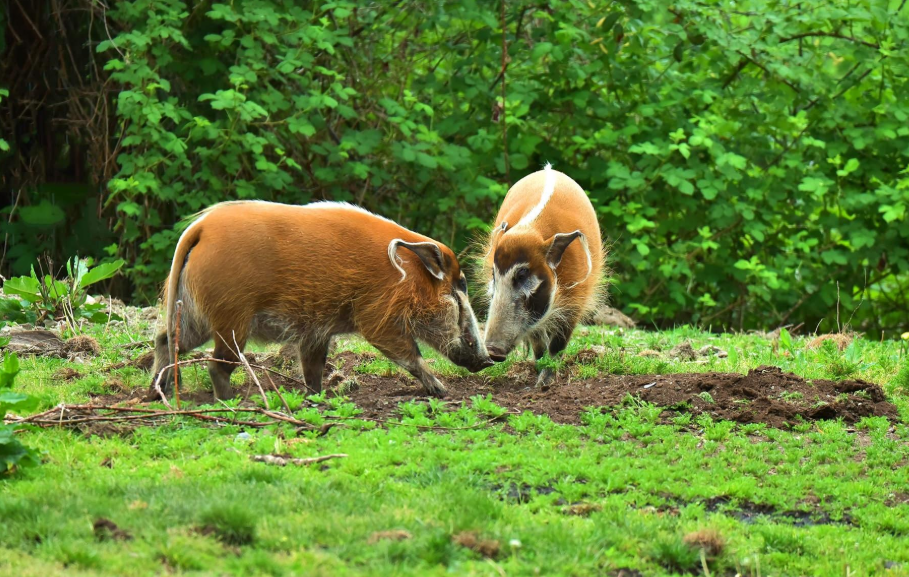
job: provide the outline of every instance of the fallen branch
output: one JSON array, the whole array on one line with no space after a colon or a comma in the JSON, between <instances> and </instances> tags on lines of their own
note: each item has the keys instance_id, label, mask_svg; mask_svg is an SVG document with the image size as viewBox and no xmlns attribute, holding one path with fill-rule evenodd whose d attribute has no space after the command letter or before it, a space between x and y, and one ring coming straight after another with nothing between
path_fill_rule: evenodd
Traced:
<instances>
[{"instance_id":1,"label":"fallen branch","mask_svg":"<svg viewBox=\"0 0 909 577\"><path fill-rule=\"evenodd\" d=\"M27 424L44 427L55 426L67 426L95 422L106 422L125 421L183 416L218 424L232 424L260 428L278 424L282 422L291 424L305 431L319 431L323 434L322 428L317 428L308 423L280 413L257 407L197 409L193 410L165 410L131 407L101 406L88 404L86 405L61 405L47 411L26 417L4 419L12 423ZM271 420L256 421L240 420L236 417L241 413L260 414ZM99 410L108 412L98 414Z\"/></svg>"},{"instance_id":2,"label":"fallen branch","mask_svg":"<svg viewBox=\"0 0 909 577\"><path fill-rule=\"evenodd\" d=\"M321 462L337 458L347 458L348 454L331 454L327 455L309 458L293 458L276 455L251 455L250 460L257 462L263 462L270 465L285 466L288 464L303 466Z\"/></svg>"}]
</instances>

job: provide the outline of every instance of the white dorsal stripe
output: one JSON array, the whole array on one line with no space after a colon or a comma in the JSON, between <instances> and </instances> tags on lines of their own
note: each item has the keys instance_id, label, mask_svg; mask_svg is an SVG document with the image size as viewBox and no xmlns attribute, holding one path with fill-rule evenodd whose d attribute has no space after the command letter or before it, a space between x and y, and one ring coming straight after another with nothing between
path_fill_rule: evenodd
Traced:
<instances>
[{"instance_id":1,"label":"white dorsal stripe","mask_svg":"<svg viewBox=\"0 0 909 577\"><path fill-rule=\"evenodd\" d=\"M552 169L551 163L547 163L544 167L545 177L545 181L544 188L542 192L540 200L534 208L520 219L515 228L528 226L536 220L550 200L554 192L556 176Z\"/></svg>"}]
</instances>

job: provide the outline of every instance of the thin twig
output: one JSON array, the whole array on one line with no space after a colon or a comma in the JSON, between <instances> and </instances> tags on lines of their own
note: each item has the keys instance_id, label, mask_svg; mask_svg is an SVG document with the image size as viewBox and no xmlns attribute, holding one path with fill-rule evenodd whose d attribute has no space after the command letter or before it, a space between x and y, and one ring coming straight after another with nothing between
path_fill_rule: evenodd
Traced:
<instances>
[{"instance_id":1,"label":"thin twig","mask_svg":"<svg viewBox=\"0 0 909 577\"><path fill-rule=\"evenodd\" d=\"M273 381L270 376L268 372L265 372L264 374L281 401L285 409L288 413L292 413L291 409L277 386Z\"/></svg>"},{"instance_id":2,"label":"thin twig","mask_svg":"<svg viewBox=\"0 0 909 577\"><path fill-rule=\"evenodd\" d=\"M179 343L181 320L181 315L183 303L182 299L175 302L175 316L174 339L174 362L175 366L173 371L174 373L174 389L175 404L178 410L180 406L179 387L179 351L180 353Z\"/></svg>"},{"instance_id":3,"label":"thin twig","mask_svg":"<svg viewBox=\"0 0 909 577\"><path fill-rule=\"evenodd\" d=\"M161 381L166 373L166 369L175 367L176 363L173 363L161 368L152 385L152 391L156 393L160 397L162 401L169 409L173 410L173 408L168 401L163 391L160 386ZM191 360L186 363L189 364Z\"/></svg>"},{"instance_id":4,"label":"thin twig","mask_svg":"<svg viewBox=\"0 0 909 577\"><path fill-rule=\"evenodd\" d=\"M235 331L232 331L232 336L234 344L236 348L235 352L238 358L258 388L262 396L263 404L266 409L269 408L268 398L259 380L255 374L237 342Z\"/></svg>"},{"instance_id":5,"label":"thin twig","mask_svg":"<svg viewBox=\"0 0 909 577\"><path fill-rule=\"evenodd\" d=\"M807 32L780 39L778 43L784 43L808 37L825 37L848 40L854 43L858 43L874 49L880 49L880 45L853 37L831 32L819 32Z\"/></svg>"},{"instance_id":6,"label":"thin twig","mask_svg":"<svg viewBox=\"0 0 909 577\"><path fill-rule=\"evenodd\" d=\"M284 422L311 430L317 430L308 423L280 413L257 407L200 409L188 410L164 410L135 407L101 406L97 405L62 405L28 417L7 420L17 423L26 423L41 426L53 425L58 426L92 422L128 421L141 418L148 419L177 416L184 416L217 423L228 422L248 426L261 427L278 424L274 421ZM236 414L245 412L269 417L273 421L240 421L235 419ZM66 413L88 412L109 410L109 414L75 416L64 420ZM230 419L214 416L223 413L232 415ZM60 410L60 416L53 419L46 418Z\"/></svg>"}]
</instances>

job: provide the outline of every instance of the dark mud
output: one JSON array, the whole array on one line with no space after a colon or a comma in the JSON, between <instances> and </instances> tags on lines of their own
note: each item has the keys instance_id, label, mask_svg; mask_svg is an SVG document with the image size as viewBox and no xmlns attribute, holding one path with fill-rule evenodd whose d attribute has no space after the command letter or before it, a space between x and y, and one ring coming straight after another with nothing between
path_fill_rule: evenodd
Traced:
<instances>
[{"instance_id":1,"label":"dark mud","mask_svg":"<svg viewBox=\"0 0 909 577\"><path fill-rule=\"evenodd\" d=\"M555 384L544 391L535 387L536 375L533 362L517 362L507 375L493 379L477 375L443 378L448 390L446 401L457 404L476 395L491 395L494 402L514 413L526 411L547 415L558 424L581 424L580 415L590 407L613 407L621 404L628 395L667 409L664 413L666 420L679 413L708 414L715 419L732 421L743 424L762 423L774 428L787 428L799 422L840 419L851 425L864 417L876 416L898 421L897 407L887 401L880 385L857 380L834 381L822 380L809 381L773 366L760 366L746 375L714 372L654 375L603 375L588 379L571 378L569 367L562 369ZM363 410L363 417L375 419L397 418L399 403L427 398L415 379L401 374L381 376L358 373L356 368L376 357L342 352L330 359L324 374L323 385L335 394L346 395ZM289 390L306 391L293 369L279 354L258 361L294 377L286 379L272 373L271 380ZM97 401L116 402L143 396L145 391L98 396ZM211 402L211 393L196 391L182 398L200 403ZM243 396L258 395L256 387L249 382L235 391ZM270 388L269 378L260 378L265 388Z\"/></svg>"},{"instance_id":2,"label":"dark mud","mask_svg":"<svg viewBox=\"0 0 909 577\"><path fill-rule=\"evenodd\" d=\"M529 411L548 415L555 423L580 424L580 414L590 407L610 407L618 405L629 395L676 412L689 412L696 416L705 413L718 420L728 420L740 423L763 423L776 428L786 428L800 421L841 419L850 424L869 416L881 416L893 420L898 418L897 408L887 401L880 385L854 380L836 382L823 380L808 381L775 367L763 366L752 370L746 375L722 373L700 373L653 375L607 375L581 380L562 377L548 390L536 389L533 363L519 363L513 368L511 376L493 380L475 376L447 379L449 402L468 401L471 396L491 394L494 402L515 412ZM357 375L360 387L346 394L364 411L364 416L375 418L394 417L398 403L421 397L423 393L411 379Z\"/></svg>"}]
</instances>

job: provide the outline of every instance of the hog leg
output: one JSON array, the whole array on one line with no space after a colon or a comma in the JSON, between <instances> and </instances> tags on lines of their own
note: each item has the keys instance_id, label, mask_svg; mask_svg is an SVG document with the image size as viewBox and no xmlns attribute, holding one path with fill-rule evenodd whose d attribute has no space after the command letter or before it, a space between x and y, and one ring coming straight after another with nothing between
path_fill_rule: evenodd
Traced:
<instances>
[{"instance_id":1,"label":"hog leg","mask_svg":"<svg viewBox=\"0 0 909 577\"><path fill-rule=\"evenodd\" d=\"M548 344L548 350L550 357L554 359L564 351L569 341L574 329L575 323L573 319L557 324ZM554 383L556 375L554 370L549 367L545 367L538 373L537 386L543 389L547 389Z\"/></svg>"},{"instance_id":2,"label":"hog leg","mask_svg":"<svg viewBox=\"0 0 909 577\"><path fill-rule=\"evenodd\" d=\"M367 340L388 358L406 370L420 382L428 395L443 398L447 392L445 387L431 371L421 355L416 342L413 338L405 334L401 334L390 342L388 338L374 339L367 337Z\"/></svg>"},{"instance_id":3,"label":"hog leg","mask_svg":"<svg viewBox=\"0 0 909 577\"><path fill-rule=\"evenodd\" d=\"M534 355L534 359L538 361L544 357L549 347L549 346L542 336L537 336L532 338L531 343ZM536 386L545 389L549 387L554 379L554 373L551 368L545 367L539 372Z\"/></svg>"},{"instance_id":4,"label":"hog leg","mask_svg":"<svg viewBox=\"0 0 909 577\"><path fill-rule=\"evenodd\" d=\"M214 331L213 339L215 344L213 358L222 360L237 364L240 360L237 354L236 347L242 352L246 343L248 331L236 332L236 336L230 329L224 329L220 331ZM237 365L213 361L209 363L209 373L213 386L214 400L225 400L233 397L232 389L230 383L230 378ZM232 341L236 337L236 346Z\"/></svg>"},{"instance_id":5,"label":"hog leg","mask_svg":"<svg viewBox=\"0 0 909 577\"><path fill-rule=\"evenodd\" d=\"M307 341L300 343L298 351L300 365L305 383L310 392L317 394L322 391L322 380L325 363L326 364L330 341L315 343Z\"/></svg>"},{"instance_id":6,"label":"hog leg","mask_svg":"<svg viewBox=\"0 0 909 577\"><path fill-rule=\"evenodd\" d=\"M157 380L164 395L168 396L173 393L174 377L174 367L164 368L175 362L174 355L174 342L166 330L158 333L155 339L155 357L151 383L146 400L158 400L159 396L153 387ZM199 327L205 325L195 317L195 312L191 305L185 307L182 313L180 337L180 353L186 353L204 344L209 337L208 333Z\"/></svg>"}]
</instances>

